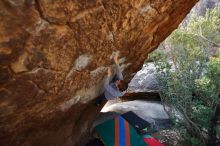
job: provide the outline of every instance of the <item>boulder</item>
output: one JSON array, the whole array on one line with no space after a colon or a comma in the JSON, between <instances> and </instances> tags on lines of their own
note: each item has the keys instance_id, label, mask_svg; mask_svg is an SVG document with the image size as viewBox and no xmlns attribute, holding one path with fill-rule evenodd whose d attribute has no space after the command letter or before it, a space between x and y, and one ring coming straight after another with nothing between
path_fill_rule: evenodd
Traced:
<instances>
[{"instance_id":1,"label":"boulder","mask_svg":"<svg viewBox=\"0 0 220 146\"><path fill-rule=\"evenodd\" d=\"M156 48L180 23L198 0L61 0L57 1L47 0L1 0L0 3L0 112L0 146L82 146L86 140L91 124L94 120L101 109L101 107L94 106L95 98L102 92L103 78L106 73L106 67L110 66L112 56L116 51L120 51L123 71L124 77L128 83L141 67L148 54Z\"/></svg>"},{"instance_id":2,"label":"boulder","mask_svg":"<svg viewBox=\"0 0 220 146\"><path fill-rule=\"evenodd\" d=\"M128 89L129 92L157 92L159 91L159 87L156 75L157 74L155 65L152 63L146 63L148 64L144 64L141 70L137 72L129 84Z\"/></svg>"}]
</instances>

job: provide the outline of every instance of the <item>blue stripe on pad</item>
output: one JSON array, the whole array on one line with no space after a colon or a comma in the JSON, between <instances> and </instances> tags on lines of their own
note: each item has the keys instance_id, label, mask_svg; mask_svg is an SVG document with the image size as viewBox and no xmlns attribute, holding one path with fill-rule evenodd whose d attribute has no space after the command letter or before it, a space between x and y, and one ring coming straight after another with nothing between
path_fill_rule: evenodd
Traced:
<instances>
[{"instance_id":1,"label":"blue stripe on pad","mask_svg":"<svg viewBox=\"0 0 220 146\"><path fill-rule=\"evenodd\" d=\"M119 122L120 136L119 140L120 142L120 146L126 146L125 139L125 129L124 120L120 115L119 118Z\"/></svg>"}]
</instances>

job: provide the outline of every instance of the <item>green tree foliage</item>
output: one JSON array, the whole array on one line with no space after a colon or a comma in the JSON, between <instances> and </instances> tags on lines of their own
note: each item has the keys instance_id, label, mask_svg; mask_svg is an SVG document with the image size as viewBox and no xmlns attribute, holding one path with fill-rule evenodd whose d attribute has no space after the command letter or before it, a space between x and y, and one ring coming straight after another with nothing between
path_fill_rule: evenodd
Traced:
<instances>
[{"instance_id":1,"label":"green tree foliage","mask_svg":"<svg viewBox=\"0 0 220 146\"><path fill-rule=\"evenodd\" d=\"M217 141L220 137L220 129L218 125L220 115L218 113L220 101L220 49L220 4L212 10L208 10L204 17L199 17L194 14L186 27L177 29L166 41L166 46L169 46L170 50L166 53L160 50L152 54L150 58L154 60L158 74L157 76L160 88L160 93L162 100L167 106L164 106L166 111L175 122L180 122L185 128L187 132L184 135L184 141L186 145L204 145L217 143Z\"/></svg>"}]
</instances>

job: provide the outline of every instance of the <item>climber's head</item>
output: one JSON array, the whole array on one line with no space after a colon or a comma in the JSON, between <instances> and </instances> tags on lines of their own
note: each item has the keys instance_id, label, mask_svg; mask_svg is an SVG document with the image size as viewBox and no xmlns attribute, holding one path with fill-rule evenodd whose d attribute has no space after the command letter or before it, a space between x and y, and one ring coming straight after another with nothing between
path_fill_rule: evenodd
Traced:
<instances>
[{"instance_id":1,"label":"climber's head","mask_svg":"<svg viewBox=\"0 0 220 146\"><path fill-rule=\"evenodd\" d=\"M115 84L118 89L119 90L123 92L124 91L128 88L127 82L126 84L124 80L117 80L116 79Z\"/></svg>"}]
</instances>

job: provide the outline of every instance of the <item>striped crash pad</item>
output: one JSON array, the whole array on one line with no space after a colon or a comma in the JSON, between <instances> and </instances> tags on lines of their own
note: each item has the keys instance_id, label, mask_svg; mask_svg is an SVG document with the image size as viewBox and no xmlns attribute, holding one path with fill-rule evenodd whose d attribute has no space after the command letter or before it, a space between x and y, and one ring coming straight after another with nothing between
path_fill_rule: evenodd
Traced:
<instances>
[{"instance_id":1,"label":"striped crash pad","mask_svg":"<svg viewBox=\"0 0 220 146\"><path fill-rule=\"evenodd\" d=\"M121 115L125 120L129 122L129 124L133 126L133 128L135 128L138 133L141 134L141 130L149 126L151 126L151 124L145 120L136 115L134 112L130 111L128 112L127 112Z\"/></svg>"},{"instance_id":2,"label":"striped crash pad","mask_svg":"<svg viewBox=\"0 0 220 146\"><path fill-rule=\"evenodd\" d=\"M129 123L120 116L119 116L115 118L107 121L101 124L96 126L95 128L98 134L106 146L148 146L144 141L143 139Z\"/></svg>"}]
</instances>

